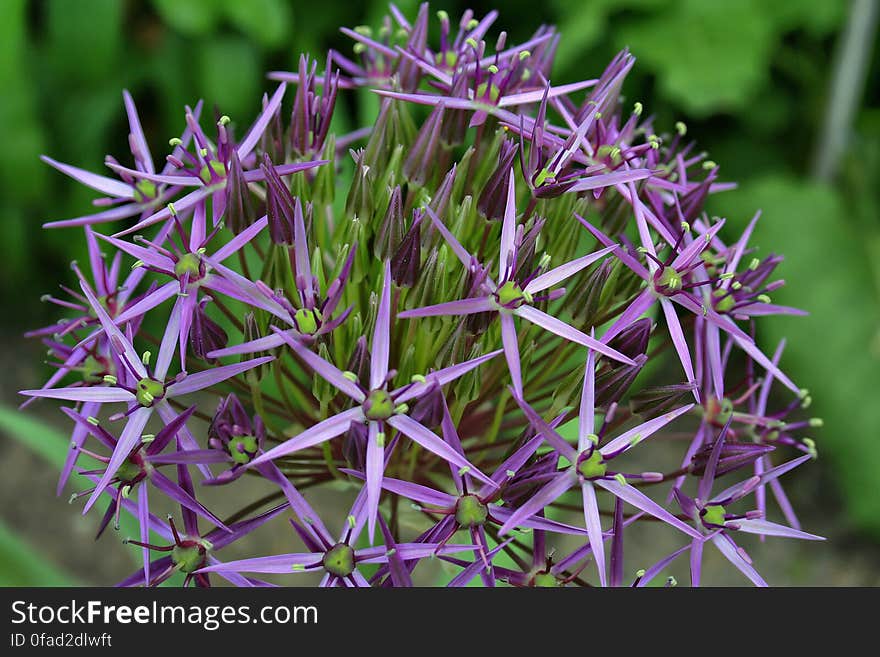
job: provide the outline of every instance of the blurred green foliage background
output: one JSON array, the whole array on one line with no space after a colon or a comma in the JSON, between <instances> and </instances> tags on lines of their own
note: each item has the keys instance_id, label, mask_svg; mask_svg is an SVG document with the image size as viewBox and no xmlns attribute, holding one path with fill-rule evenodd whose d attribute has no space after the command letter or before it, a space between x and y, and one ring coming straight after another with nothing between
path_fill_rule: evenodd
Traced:
<instances>
[{"instance_id":1,"label":"blurred green foliage background","mask_svg":"<svg viewBox=\"0 0 880 657\"><path fill-rule=\"evenodd\" d=\"M773 300L808 309L810 317L769 319L764 328L765 346L789 338L783 365L797 381L811 389L815 413L826 421L815 435L822 458L801 478L809 530L838 539L832 555L845 558L849 548L872 552L880 534L880 88L880 58L875 47L877 0L577 0L505 0L493 33L505 28L514 40L526 40L540 23L554 23L562 34L553 83L597 76L616 51L627 46L639 60L623 90L630 101L640 100L667 130L678 120L720 166L723 178L741 183L738 190L714 197L712 212L728 218L730 231L742 228L758 207L765 211L752 243L786 254L781 273L789 283ZM3 475L0 533L0 584L51 584L106 581L95 562L72 562L65 552L65 526L47 525L41 513L55 501L53 468L67 443L49 406L22 415L13 410L18 388L35 386L41 378L41 348L20 338L22 331L54 320L53 309L39 303L40 295L69 280L68 261L81 256L86 244L77 230L42 231L43 221L80 215L90 206L91 193L39 162L40 153L98 171L106 153L126 153L126 125L120 90L129 88L137 102L148 138L157 146L181 131L184 104L205 98L207 107L248 119L256 114L269 70L292 70L301 51L321 57L330 46L349 54L352 45L337 29L341 25L375 24L388 8L383 0L365 2L265 0L2 0L0 27L0 272L4 372L0 426L6 438L0 446L9 475ZM468 5L481 16L494 7L490 2L433 2L456 17ZM352 126L365 126L367 114L353 102L343 108ZM417 2L402 0L397 6L414 16ZM65 505L62 511L76 519L79 514Z\"/></svg>"}]
</instances>

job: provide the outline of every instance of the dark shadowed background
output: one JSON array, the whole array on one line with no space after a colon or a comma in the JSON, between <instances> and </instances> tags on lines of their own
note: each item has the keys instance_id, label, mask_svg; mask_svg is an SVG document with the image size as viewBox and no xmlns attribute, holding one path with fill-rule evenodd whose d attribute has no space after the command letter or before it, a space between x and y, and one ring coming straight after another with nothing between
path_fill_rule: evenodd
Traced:
<instances>
[{"instance_id":1,"label":"dark shadowed background","mask_svg":"<svg viewBox=\"0 0 880 657\"><path fill-rule=\"evenodd\" d=\"M552 82L561 83L598 75L616 51L628 46L638 61L623 90L667 127L680 120L738 190L715 196L710 211L727 219L731 235L761 207L764 212L752 243L787 256L780 270L788 284L773 300L808 309L808 318L770 318L764 328L765 348L788 337L783 368L813 393L812 413L825 421L814 432L821 458L790 477L789 487L806 530L829 537L829 542L801 545L779 540L752 553L770 584L880 585L880 157L880 63L876 48L877 0L578 0L508 1L496 4L501 13L493 32L505 28L513 40L526 40L540 23L554 23L563 34ZM41 153L98 172L106 154L127 152L121 89L128 88L137 102L148 139L157 146L181 131L183 105L201 99L231 116L254 117L261 93L271 88L265 71L294 69L300 51L321 57L329 46L350 54L351 42L337 31L340 25L376 24L386 10L386 2L251 0L2 0L0 26L0 304L4 374L0 382L0 501L0 586L113 582L132 568L134 553L109 534L96 546L91 538L97 522L54 495L59 459L64 457L66 424L54 405L37 404L23 414L16 411L18 389L38 387L47 375L43 347L20 337L23 331L57 320L54 309L39 298L72 279L68 262L82 256L85 244L78 229L42 230L43 221L81 215L90 207L91 193L38 161ZM455 18L468 5L480 16L494 7L489 2L433 2ZM353 127L365 125L356 101L343 107ZM263 534L268 553L284 551L284 537ZM413 17L418 3L404 0L397 6ZM317 503L334 504L330 490ZM734 572L728 583L743 583Z\"/></svg>"}]
</instances>

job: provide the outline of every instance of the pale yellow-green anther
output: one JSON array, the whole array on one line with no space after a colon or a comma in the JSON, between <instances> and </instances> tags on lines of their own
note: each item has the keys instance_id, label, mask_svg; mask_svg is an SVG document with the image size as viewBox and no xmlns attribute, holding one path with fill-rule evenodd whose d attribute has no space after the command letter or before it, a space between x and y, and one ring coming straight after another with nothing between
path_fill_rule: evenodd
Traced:
<instances>
[{"instance_id":1,"label":"pale yellow-green anther","mask_svg":"<svg viewBox=\"0 0 880 657\"><path fill-rule=\"evenodd\" d=\"M349 371L343 371L342 374L343 377L357 384L358 380L358 379L357 375L353 372Z\"/></svg>"},{"instance_id":2,"label":"pale yellow-green anther","mask_svg":"<svg viewBox=\"0 0 880 657\"><path fill-rule=\"evenodd\" d=\"M466 29L469 31L473 30L479 25L479 21L476 19L471 19L467 24Z\"/></svg>"},{"instance_id":3,"label":"pale yellow-green anther","mask_svg":"<svg viewBox=\"0 0 880 657\"><path fill-rule=\"evenodd\" d=\"M147 350L143 352L142 357L141 359L144 365L149 365L151 357L151 352Z\"/></svg>"},{"instance_id":4,"label":"pale yellow-green anther","mask_svg":"<svg viewBox=\"0 0 880 657\"><path fill-rule=\"evenodd\" d=\"M168 203L166 207L169 211L170 214L175 217L177 216L177 212L175 207L173 203Z\"/></svg>"},{"instance_id":5,"label":"pale yellow-green anther","mask_svg":"<svg viewBox=\"0 0 880 657\"><path fill-rule=\"evenodd\" d=\"M640 579L645 576L646 572L645 569L640 569L636 571L636 577Z\"/></svg>"},{"instance_id":6,"label":"pale yellow-green anther","mask_svg":"<svg viewBox=\"0 0 880 657\"><path fill-rule=\"evenodd\" d=\"M116 376L111 375L107 374L109 375L104 375L102 378L103 382L107 383L111 385L115 385L119 382Z\"/></svg>"},{"instance_id":7,"label":"pale yellow-green anther","mask_svg":"<svg viewBox=\"0 0 880 657\"><path fill-rule=\"evenodd\" d=\"M227 115L222 115L219 120L218 123L219 125L224 126L228 125L231 121L230 117Z\"/></svg>"},{"instance_id":8,"label":"pale yellow-green anther","mask_svg":"<svg viewBox=\"0 0 880 657\"><path fill-rule=\"evenodd\" d=\"M817 417L809 419L809 423L811 427L820 427L824 426L824 422L822 418Z\"/></svg>"},{"instance_id":9,"label":"pale yellow-green anther","mask_svg":"<svg viewBox=\"0 0 880 657\"><path fill-rule=\"evenodd\" d=\"M680 226L684 232L688 232L692 229L691 228L690 224L686 221L682 221L680 225Z\"/></svg>"},{"instance_id":10,"label":"pale yellow-green anther","mask_svg":"<svg viewBox=\"0 0 880 657\"><path fill-rule=\"evenodd\" d=\"M146 264L141 260L137 260L131 265L131 269L133 270L144 266Z\"/></svg>"},{"instance_id":11,"label":"pale yellow-green anther","mask_svg":"<svg viewBox=\"0 0 880 657\"><path fill-rule=\"evenodd\" d=\"M376 444L380 447L384 447L385 445L385 433L381 432L380 432L376 434Z\"/></svg>"},{"instance_id":12,"label":"pale yellow-green anther","mask_svg":"<svg viewBox=\"0 0 880 657\"><path fill-rule=\"evenodd\" d=\"M203 157L207 157L208 153L209 152L207 148L203 148L199 149L199 154Z\"/></svg>"},{"instance_id":13,"label":"pale yellow-green anther","mask_svg":"<svg viewBox=\"0 0 880 657\"><path fill-rule=\"evenodd\" d=\"M183 143L181 139L177 137L172 137L168 142L169 146L174 147L181 146Z\"/></svg>"},{"instance_id":14,"label":"pale yellow-green anther","mask_svg":"<svg viewBox=\"0 0 880 657\"><path fill-rule=\"evenodd\" d=\"M88 423L93 425L94 426L99 426L100 423L98 418L97 418L93 416L89 416L87 419Z\"/></svg>"},{"instance_id":15,"label":"pale yellow-green anther","mask_svg":"<svg viewBox=\"0 0 880 657\"><path fill-rule=\"evenodd\" d=\"M516 473L514 470L506 470L505 474L506 474L507 477L511 478L515 477Z\"/></svg>"},{"instance_id":16,"label":"pale yellow-green anther","mask_svg":"<svg viewBox=\"0 0 880 657\"><path fill-rule=\"evenodd\" d=\"M616 473L613 478L620 483L622 485L626 485L627 483L626 479L624 475L620 473Z\"/></svg>"},{"instance_id":17,"label":"pale yellow-green anther","mask_svg":"<svg viewBox=\"0 0 880 657\"><path fill-rule=\"evenodd\" d=\"M354 28L354 32L360 35L368 37L372 36L372 30L369 26L363 25L359 25Z\"/></svg>"},{"instance_id":18,"label":"pale yellow-green anther","mask_svg":"<svg viewBox=\"0 0 880 657\"><path fill-rule=\"evenodd\" d=\"M141 437L141 441L144 443L148 443L152 442L155 438L155 434L143 434Z\"/></svg>"},{"instance_id":19,"label":"pale yellow-green anther","mask_svg":"<svg viewBox=\"0 0 880 657\"><path fill-rule=\"evenodd\" d=\"M524 50L519 53L518 57L519 57L520 61L524 60L530 57L531 56L531 52L527 50Z\"/></svg>"},{"instance_id":20,"label":"pale yellow-green anther","mask_svg":"<svg viewBox=\"0 0 880 657\"><path fill-rule=\"evenodd\" d=\"M473 48L473 49L477 49L478 45L477 40L472 37L468 37L470 38L466 39L466 44Z\"/></svg>"},{"instance_id":21,"label":"pale yellow-green anther","mask_svg":"<svg viewBox=\"0 0 880 657\"><path fill-rule=\"evenodd\" d=\"M126 484L122 488L120 492L123 499L127 499L130 495L132 489L131 485Z\"/></svg>"},{"instance_id":22,"label":"pale yellow-green anther","mask_svg":"<svg viewBox=\"0 0 880 657\"><path fill-rule=\"evenodd\" d=\"M741 282L736 281L731 284L731 288L735 291L736 291L740 290L743 286Z\"/></svg>"},{"instance_id":23,"label":"pale yellow-green anther","mask_svg":"<svg viewBox=\"0 0 880 657\"><path fill-rule=\"evenodd\" d=\"M493 64L486 68L488 72L492 74L497 74L499 70L497 66Z\"/></svg>"},{"instance_id":24,"label":"pale yellow-green anther","mask_svg":"<svg viewBox=\"0 0 880 657\"><path fill-rule=\"evenodd\" d=\"M765 294L760 294L762 295L758 295L757 300L763 303L767 304L771 303L771 301L770 297Z\"/></svg>"},{"instance_id":25,"label":"pale yellow-green anther","mask_svg":"<svg viewBox=\"0 0 880 657\"><path fill-rule=\"evenodd\" d=\"M753 271L756 270L760 263L760 260L757 258L752 258L749 265L749 269Z\"/></svg>"},{"instance_id":26,"label":"pale yellow-green anther","mask_svg":"<svg viewBox=\"0 0 880 657\"><path fill-rule=\"evenodd\" d=\"M408 412L409 408L407 404L403 403L396 406L395 406L394 410L395 414L405 414Z\"/></svg>"},{"instance_id":27,"label":"pale yellow-green anther","mask_svg":"<svg viewBox=\"0 0 880 657\"><path fill-rule=\"evenodd\" d=\"M705 160L707 161L703 162L702 167L705 170L709 170L713 169L717 167L717 164L712 160Z\"/></svg>"},{"instance_id":28,"label":"pale yellow-green anther","mask_svg":"<svg viewBox=\"0 0 880 657\"><path fill-rule=\"evenodd\" d=\"M425 376L420 374L414 374L411 378L411 382L414 383L418 383L425 384L427 381Z\"/></svg>"},{"instance_id":29,"label":"pale yellow-green anther","mask_svg":"<svg viewBox=\"0 0 880 657\"><path fill-rule=\"evenodd\" d=\"M354 528L356 524L356 519L354 515L349 515L347 518L348 523L351 528Z\"/></svg>"},{"instance_id":30,"label":"pale yellow-green anther","mask_svg":"<svg viewBox=\"0 0 880 657\"><path fill-rule=\"evenodd\" d=\"M634 105L633 113L637 116L641 116L641 115L643 111L643 104L640 102L635 102Z\"/></svg>"},{"instance_id":31,"label":"pale yellow-green anther","mask_svg":"<svg viewBox=\"0 0 880 657\"><path fill-rule=\"evenodd\" d=\"M685 123L681 121L677 121L675 124L675 128L680 136L684 136L687 132L687 127Z\"/></svg>"},{"instance_id":32,"label":"pale yellow-green anther","mask_svg":"<svg viewBox=\"0 0 880 657\"><path fill-rule=\"evenodd\" d=\"M677 585L677 581L675 577L671 576L667 578L667 585L671 587L676 587Z\"/></svg>"},{"instance_id":33,"label":"pale yellow-green anther","mask_svg":"<svg viewBox=\"0 0 880 657\"><path fill-rule=\"evenodd\" d=\"M458 475L462 476L470 472L471 468L468 466L464 466L458 470Z\"/></svg>"},{"instance_id":34,"label":"pale yellow-green anther","mask_svg":"<svg viewBox=\"0 0 880 657\"><path fill-rule=\"evenodd\" d=\"M353 46L353 52L356 54L363 54L367 49L366 45L360 42L356 42Z\"/></svg>"},{"instance_id":35,"label":"pale yellow-green anther","mask_svg":"<svg viewBox=\"0 0 880 657\"><path fill-rule=\"evenodd\" d=\"M298 572L305 571L305 566L302 564L292 564L291 568L293 572L294 571Z\"/></svg>"},{"instance_id":36,"label":"pale yellow-green anther","mask_svg":"<svg viewBox=\"0 0 880 657\"><path fill-rule=\"evenodd\" d=\"M815 441L809 438L804 438L802 441L805 446L807 447L809 455L815 460L818 458L818 453Z\"/></svg>"},{"instance_id":37,"label":"pale yellow-green anther","mask_svg":"<svg viewBox=\"0 0 880 657\"><path fill-rule=\"evenodd\" d=\"M595 445L599 443L599 439L598 435L591 433L586 436L587 439Z\"/></svg>"},{"instance_id":38,"label":"pale yellow-green anther","mask_svg":"<svg viewBox=\"0 0 880 657\"><path fill-rule=\"evenodd\" d=\"M722 280L727 280L732 279L735 275L735 273L731 272L727 272L722 274L718 277Z\"/></svg>"},{"instance_id":39,"label":"pale yellow-green anther","mask_svg":"<svg viewBox=\"0 0 880 657\"><path fill-rule=\"evenodd\" d=\"M449 16L447 11L443 10L437 10L436 14L438 18L441 22L448 22L449 20ZM472 29L474 28L470 28L468 29Z\"/></svg>"}]
</instances>

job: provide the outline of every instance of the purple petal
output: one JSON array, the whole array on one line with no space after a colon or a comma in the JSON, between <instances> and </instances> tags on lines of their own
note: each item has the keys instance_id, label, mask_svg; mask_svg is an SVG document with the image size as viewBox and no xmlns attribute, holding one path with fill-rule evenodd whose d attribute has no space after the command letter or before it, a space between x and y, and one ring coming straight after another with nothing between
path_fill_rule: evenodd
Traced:
<instances>
[{"instance_id":1,"label":"purple petal","mask_svg":"<svg viewBox=\"0 0 880 657\"><path fill-rule=\"evenodd\" d=\"M316 374L359 403L363 402L366 397L357 384L346 378L340 370L333 365L314 353L287 334L272 326L276 334L280 335L291 348Z\"/></svg>"},{"instance_id":2,"label":"purple petal","mask_svg":"<svg viewBox=\"0 0 880 657\"><path fill-rule=\"evenodd\" d=\"M529 282L524 289L525 292L532 294L542 291L572 276L609 253L615 250L618 246L610 246L601 250L579 258L564 264L536 277Z\"/></svg>"},{"instance_id":3,"label":"purple petal","mask_svg":"<svg viewBox=\"0 0 880 657\"><path fill-rule=\"evenodd\" d=\"M470 475L486 483L495 484L477 468L448 444L422 425L406 415L394 415L386 422L427 450L439 456L447 462L460 468L467 468Z\"/></svg>"},{"instance_id":4,"label":"purple petal","mask_svg":"<svg viewBox=\"0 0 880 657\"><path fill-rule=\"evenodd\" d=\"M152 413L152 408L138 408L129 417L107 466L91 496L85 505L83 515L91 508L115 476L118 469L128 456L131 451L140 440L144 428Z\"/></svg>"},{"instance_id":5,"label":"purple petal","mask_svg":"<svg viewBox=\"0 0 880 657\"><path fill-rule=\"evenodd\" d=\"M657 518L694 538L703 539L702 535L692 526L685 523L663 508L634 487L628 484L622 484L615 479L597 479L595 483L631 505Z\"/></svg>"},{"instance_id":6,"label":"purple petal","mask_svg":"<svg viewBox=\"0 0 880 657\"><path fill-rule=\"evenodd\" d=\"M723 533L714 535L711 539L720 552L751 581L758 587L767 587L767 584L760 575L740 554L734 544Z\"/></svg>"},{"instance_id":7,"label":"purple petal","mask_svg":"<svg viewBox=\"0 0 880 657\"><path fill-rule=\"evenodd\" d=\"M578 451L582 452L587 448L590 441L589 436L594 433L595 425L595 354L594 350L588 350L583 387L580 401L578 427Z\"/></svg>"},{"instance_id":8,"label":"purple petal","mask_svg":"<svg viewBox=\"0 0 880 657\"><path fill-rule=\"evenodd\" d=\"M282 83L275 92L269 102L265 107L245 138L241 141L237 148L237 154L241 160L246 159L261 138L273 116L279 111L282 99L286 89L286 83Z\"/></svg>"},{"instance_id":9,"label":"purple petal","mask_svg":"<svg viewBox=\"0 0 880 657\"><path fill-rule=\"evenodd\" d=\"M523 397L523 387L518 340L513 317L506 313L502 313L500 317L502 342L514 390L517 397Z\"/></svg>"},{"instance_id":10,"label":"purple petal","mask_svg":"<svg viewBox=\"0 0 880 657\"><path fill-rule=\"evenodd\" d=\"M285 554L239 560L213 564L196 571L200 573L214 572L218 573L227 572L246 572L274 574L293 574L304 571L294 570L293 565L302 565L308 570L313 570L321 567L323 553L291 553Z\"/></svg>"},{"instance_id":11,"label":"purple petal","mask_svg":"<svg viewBox=\"0 0 880 657\"><path fill-rule=\"evenodd\" d=\"M385 259L384 268L384 280L376 318L371 347L370 370L370 389L375 390L381 388L385 382L388 371L390 348L390 330L391 312L390 303L391 279L390 260Z\"/></svg>"},{"instance_id":12,"label":"purple petal","mask_svg":"<svg viewBox=\"0 0 880 657\"><path fill-rule=\"evenodd\" d=\"M166 391L169 396L178 396L191 393L211 386L270 361L275 359L271 356L265 356L234 364L218 367L188 375L182 380L167 387Z\"/></svg>"},{"instance_id":13,"label":"purple petal","mask_svg":"<svg viewBox=\"0 0 880 657\"><path fill-rule=\"evenodd\" d=\"M603 533L595 489L590 481L583 481L581 485L584 515L590 545L599 574L600 584L603 587L607 586L607 579Z\"/></svg>"},{"instance_id":14,"label":"purple petal","mask_svg":"<svg viewBox=\"0 0 880 657\"><path fill-rule=\"evenodd\" d=\"M421 396L436 386L441 387L455 380L501 353L502 350L497 350L481 356L425 375L425 383L419 383L408 386L400 395L394 395L395 403L402 403Z\"/></svg>"},{"instance_id":15,"label":"purple petal","mask_svg":"<svg viewBox=\"0 0 880 657\"><path fill-rule=\"evenodd\" d=\"M268 222L267 216L263 216L237 235L226 244L215 252L212 259L216 262L222 262L233 254L237 252L255 237L267 226Z\"/></svg>"},{"instance_id":16,"label":"purple petal","mask_svg":"<svg viewBox=\"0 0 880 657\"><path fill-rule=\"evenodd\" d=\"M489 296L483 297L475 297L449 302L403 311L398 314L398 318L409 318L433 316L458 315L465 315L496 310Z\"/></svg>"},{"instance_id":17,"label":"purple petal","mask_svg":"<svg viewBox=\"0 0 880 657\"><path fill-rule=\"evenodd\" d=\"M609 442L600 449L601 453L606 456L613 454L619 453L629 447L637 435L641 436L640 441L645 439L677 418L690 410L695 404L689 404L658 417L643 423L626 432Z\"/></svg>"},{"instance_id":18,"label":"purple petal","mask_svg":"<svg viewBox=\"0 0 880 657\"><path fill-rule=\"evenodd\" d=\"M649 169L628 169L604 174L589 176L582 178L572 186L565 191L570 192L581 192L585 191L605 188L610 186L642 180L650 177L654 172Z\"/></svg>"},{"instance_id":19,"label":"purple petal","mask_svg":"<svg viewBox=\"0 0 880 657\"><path fill-rule=\"evenodd\" d=\"M530 519L537 513L553 502L573 487L573 479L570 471L564 471L557 474L532 497L515 510L499 529L499 536L506 534L526 520Z\"/></svg>"},{"instance_id":20,"label":"purple petal","mask_svg":"<svg viewBox=\"0 0 880 657\"><path fill-rule=\"evenodd\" d=\"M524 305L514 310L515 314L565 339L591 348L613 359L629 365L636 364L628 357L561 321L531 306Z\"/></svg>"},{"instance_id":21,"label":"purple petal","mask_svg":"<svg viewBox=\"0 0 880 657\"><path fill-rule=\"evenodd\" d=\"M249 466L254 466L309 447L316 445L333 438L347 431L352 422L362 421L364 417L361 407L355 407L326 419L305 430L299 434L259 456L251 462Z\"/></svg>"},{"instance_id":22,"label":"purple petal","mask_svg":"<svg viewBox=\"0 0 880 657\"><path fill-rule=\"evenodd\" d=\"M119 180L92 173L83 169L59 162L43 154L40 159L56 169L81 183L91 188L115 198L134 199L134 192L132 186Z\"/></svg>"},{"instance_id":23,"label":"purple petal","mask_svg":"<svg viewBox=\"0 0 880 657\"><path fill-rule=\"evenodd\" d=\"M135 400L134 395L126 390L114 387L96 386L92 387L74 387L54 389L22 390L19 394L35 397L61 399L70 401L93 402L131 402Z\"/></svg>"},{"instance_id":24,"label":"purple petal","mask_svg":"<svg viewBox=\"0 0 880 657\"><path fill-rule=\"evenodd\" d=\"M687 378L688 383L694 383L695 379L692 361L685 336L672 302L665 298L660 298L660 303L664 313L667 323L668 329L676 351ZM695 386L693 391L698 403L700 401L698 387Z\"/></svg>"},{"instance_id":25,"label":"purple petal","mask_svg":"<svg viewBox=\"0 0 880 657\"><path fill-rule=\"evenodd\" d=\"M384 444L379 442L380 425L376 422L370 422L366 454L367 524L370 544L374 544L375 527L382 486L384 466Z\"/></svg>"},{"instance_id":26,"label":"purple petal","mask_svg":"<svg viewBox=\"0 0 880 657\"><path fill-rule=\"evenodd\" d=\"M731 521L731 525L735 524L739 531L766 536L772 536L819 541L826 539L820 536L801 531L787 526L761 519L746 519Z\"/></svg>"},{"instance_id":27,"label":"purple petal","mask_svg":"<svg viewBox=\"0 0 880 657\"><path fill-rule=\"evenodd\" d=\"M134 102L130 94L127 90L123 90L123 97L130 128L130 134L134 142L135 148L142 164L149 173L155 173L152 157L146 141L145 137Z\"/></svg>"}]
</instances>

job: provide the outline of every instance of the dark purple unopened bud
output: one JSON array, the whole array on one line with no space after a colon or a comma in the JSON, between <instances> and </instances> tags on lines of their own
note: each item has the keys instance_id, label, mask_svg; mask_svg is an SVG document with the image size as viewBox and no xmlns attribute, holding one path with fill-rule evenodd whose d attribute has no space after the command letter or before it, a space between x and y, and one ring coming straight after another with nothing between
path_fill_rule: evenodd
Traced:
<instances>
[{"instance_id":1,"label":"dark purple unopened bud","mask_svg":"<svg viewBox=\"0 0 880 657\"><path fill-rule=\"evenodd\" d=\"M650 416L655 416L672 410L681 406L684 398L692 396L696 384L683 383L671 385L648 387L633 395L630 401L631 410L636 414Z\"/></svg>"},{"instance_id":2,"label":"dark purple unopened bud","mask_svg":"<svg viewBox=\"0 0 880 657\"><path fill-rule=\"evenodd\" d=\"M369 378L370 358L370 351L367 344L367 340L365 336L360 336L356 342L355 350L350 358L346 370L354 374L357 381L365 381Z\"/></svg>"},{"instance_id":3,"label":"dark purple unopened bud","mask_svg":"<svg viewBox=\"0 0 880 657\"><path fill-rule=\"evenodd\" d=\"M758 458L774 450L773 446L751 443L745 443L726 440L721 449L721 455L716 470L716 477L753 464ZM689 468L690 473L696 476L703 476L715 443L711 443L703 446L692 458Z\"/></svg>"},{"instance_id":4,"label":"dark purple unopened bud","mask_svg":"<svg viewBox=\"0 0 880 657\"><path fill-rule=\"evenodd\" d=\"M274 244L285 244L290 245L294 243L295 208L296 201L285 183L275 169L268 155L264 155L263 162L260 167L265 177L267 190L266 194L267 212L270 236Z\"/></svg>"},{"instance_id":5,"label":"dark purple unopened bud","mask_svg":"<svg viewBox=\"0 0 880 657\"><path fill-rule=\"evenodd\" d=\"M346 214L359 219L363 222L368 221L372 216L374 207L373 188L373 175L370 167L366 163L366 152L362 150L350 151L355 163L355 168L353 180L346 202Z\"/></svg>"},{"instance_id":6,"label":"dark purple unopened bud","mask_svg":"<svg viewBox=\"0 0 880 657\"><path fill-rule=\"evenodd\" d=\"M410 149L409 154L403 166L404 175L415 185L422 186L429 180L436 166L440 134L439 128L444 114L444 108L442 104L435 108L421 128L415 142Z\"/></svg>"},{"instance_id":7,"label":"dark purple unopened bud","mask_svg":"<svg viewBox=\"0 0 880 657\"><path fill-rule=\"evenodd\" d=\"M243 342L250 342L266 335L260 328L253 312L250 312L245 315L243 325ZM262 364L245 372L244 376L250 385L258 385L268 370L268 364ZM242 356L242 361L252 358L256 358L268 355L264 352L257 352L251 355Z\"/></svg>"},{"instance_id":8,"label":"dark purple unopened bud","mask_svg":"<svg viewBox=\"0 0 880 657\"><path fill-rule=\"evenodd\" d=\"M208 317L205 311L205 307L210 298L204 298L197 305L193 314L190 341L192 352L197 358L206 359L206 354L223 348L227 345L228 337L222 327Z\"/></svg>"},{"instance_id":9,"label":"dark purple unopened bud","mask_svg":"<svg viewBox=\"0 0 880 657\"><path fill-rule=\"evenodd\" d=\"M249 226L253 224L256 218L250 191L244 177L240 161L237 152L233 148L229 163L229 170L226 181L226 226L236 234L240 233Z\"/></svg>"},{"instance_id":10,"label":"dark purple unopened bud","mask_svg":"<svg viewBox=\"0 0 880 657\"><path fill-rule=\"evenodd\" d=\"M401 189L399 185L392 190L387 209L374 242L373 252L378 259L383 260L390 258L396 251L402 242L405 227L403 215L403 205Z\"/></svg>"},{"instance_id":11,"label":"dark purple unopened bud","mask_svg":"<svg viewBox=\"0 0 880 657\"><path fill-rule=\"evenodd\" d=\"M566 307L573 316L589 319L597 317L602 312L602 294L611 275L614 263L611 259L605 259L593 269L589 273L583 285L578 286L566 295Z\"/></svg>"},{"instance_id":12,"label":"dark purple unopened bud","mask_svg":"<svg viewBox=\"0 0 880 657\"><path fill-rule=\"evenodd\" d=\"M344 435L342 447L343 456L351 469L364 471L366 460L366 451L368 435L367 427L364 423L353 422L348 430Z\"/></svg>"},{"instance_id":13,"label":"dark purple unopened bud","mask_svg":"<svg viewBox=\"0 0 880 657\"><path fill-rule=\"evenodd\" d=\"M211 422L208 432L208 443L211 448L225 451L235 463L229 471L206 483L219 485L231 482L241 474L241 466L247 464L259 453L265 438L265 427L259 416L254 416L253 423L236 395L231 394L222 400Z\"/></svg>"},{"instance_id":14,"label":"dark purple unopened bud","mask_svg":"<svg viewBox=\"0 0 880 657\"><path fill-rule=\"evenodd\" d=\"M470 118L468 110L449 110L445 114L440 131L440 136L444 145L448 147L456 146L462 143L466 134ZM454 74L449 96L455 98L468 99L469 76L462 73Z\"/></svg>"},{"instance_id":15,"label":"dark purple unopened bud","mask_svg":"<svg viewBox=\"0 0 880 657\"><path fill-rule=\"evenodd\" d=\"M434 386L431 390L421 397L418 400L410 412L410 417L425 426L431 428L439 425L443 419L444 409L444 401L443 394L438 386Z\"/></svg>"},{"instance_id":16,"label":"dark purple unopened bud","mask_svg":"<svg viewBox=\"0 0 880 657\"><path fill-rule=\"evenodd\" d=\"M499 220L503 218L506 205L510 177L512 170L512 164L518 150L518 144L510 139L504 139L501 143L497 166L485 185L477 203L478 211L488 220Z\"/></svg>"},{"instance_id":17,"label":"dark purple unopened bud","mask_svg":"<svg viewBox=\"0 0 880 657\"><path fill-rule=\"evenodd\" d=\"M597 405L603 406L618 402L624 395L632 384L647 360L646 354L652 323L650 319L644 318L635 322L622 331L609 342L609 346L626 355L635 361L635 366L610 360L605 361L607 366L597 374L595 384Z\"/></svg>"},{"instance_id":18,"label":"dark purple unopened bud","mask_svg":"<svg viewBox=\"0 0 880 657\"><path fill-rule=\"evenodd\" d=\"M298 85L290 121L289 137L292 150L299 157L307 157L322 152L328 132L338 92L339 72L331 73L329 55L325 69L322 95L318 95L315 72L316 66L315 62L309 63L309 58L304 55L299 60Z\"/></svg>"},{"instance_id":19,"label":"dark purple unopened bud","mask_svg":"<svg viewBox=\"0 0 880 657\"><path fill-rule=\"evenodd\" d=\"M394 282L403 287L413 287L418 279L421 261L421 217L417 217L408 231L391 259L391 271Z\"/></svg>"},{"instance_id":20,"label":"dark purple unopened bud","mask_svg":"<svg viewBox=\"0 0 880 657\"><path fill-rule=\"evenodd\" d=\"M417 17L413 24L409 37L404 48L410 53L424 53L427 48L428 26L428 3L422 3ZM397 76L400 87L405 92L413 92L418 88L422 75L422 70L415 61L405 57L400 57L397 70Z\"/></svg>"}]
</instances>

